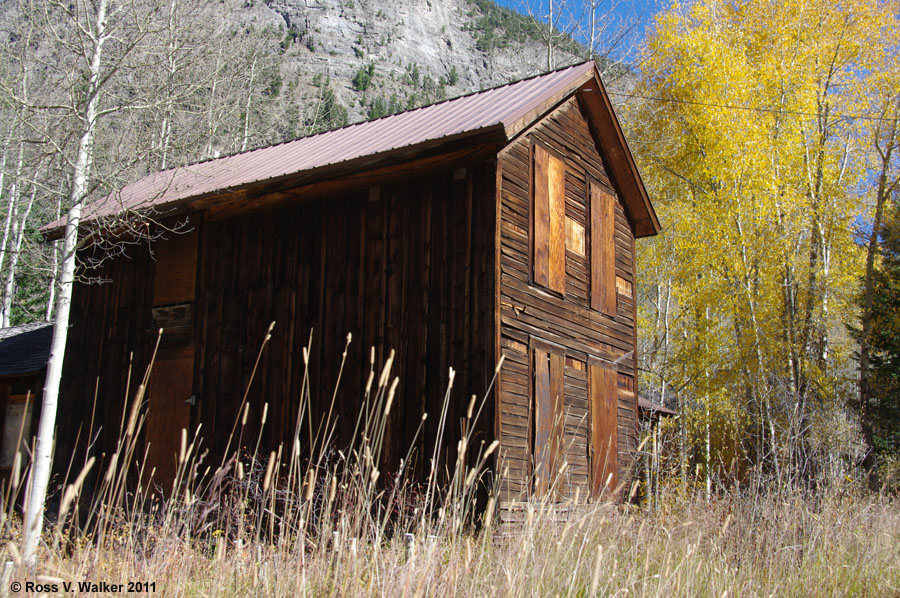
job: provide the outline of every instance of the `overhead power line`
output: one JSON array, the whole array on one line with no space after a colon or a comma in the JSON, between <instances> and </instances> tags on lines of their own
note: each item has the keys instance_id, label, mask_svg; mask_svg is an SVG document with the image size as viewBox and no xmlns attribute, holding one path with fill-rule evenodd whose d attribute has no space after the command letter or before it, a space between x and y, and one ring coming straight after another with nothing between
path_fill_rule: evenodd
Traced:
<instances>
[{"instance_id":1,"label":"overhead power line","mask_svg":"<svg viewBox=\"0 0 900 598\"><path fill-rule=\"evenodd\" d=\"M786 110L781 108L765 106L761 107L745 106L726 104L711 103L671 98L630 94L615 92L608 92L609 95L651 101L674 103L716 108L735 110L739 110L762 113L772 113L802 116L815 117L820 116L816 113L790 110ZM832 114L834 118L851 120L855 119L879 122L894 122L898 117L890 118L865 115L843 114Z\"/></svg>"}]
</instances>

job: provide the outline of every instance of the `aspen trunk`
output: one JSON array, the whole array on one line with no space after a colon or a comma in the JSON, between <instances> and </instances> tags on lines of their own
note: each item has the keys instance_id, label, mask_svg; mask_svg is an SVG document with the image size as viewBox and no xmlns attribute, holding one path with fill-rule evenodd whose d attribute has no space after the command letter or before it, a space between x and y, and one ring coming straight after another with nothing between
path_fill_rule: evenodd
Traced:
<instances>
[{"instance_id":1,"label":"aspen trunk","mask_svg":"<svg viewBox=\"0 0 900 598\"><path fill-rule=\"evenodd\" d=\"M45 321L51 322L53 318L55 305L56 291L58 280L57 280L59 268L61 246L59 239L53 242L50 278L48 285L48 296L45 313ZM59 220L61 216L61 197L57 197L54 221Z\"/></svg>"},{"instance_id":2,"label":"aspen trunk","mask_svg":"<svg viewBox=\"0 0 900 598\"><path fill-rule=\"evenodd\" d=\"M249 82L245 107L244 112L244 116L242 136L240 151L243 152L247 150L250 134L250 115L252 106L253 86L256 69L256 58L254 58L251 64L251 68L249 78Z\"/></svg>"},{"instance_id":3,"label":"aspen trunk","mask_svg":"<svg viewBox=\"0 0 900 598\"><path fill-rule=\"evenodd\" d=\"M549 7L548 29L547 46L547 68L549 72L554 69L553 55L554 20L554 4L553 0L549 0Z\"/></svg>"},{"instance_id":4,"label":"aspen trunk","mask_svg":"<svg viewBox=\"0 0 900 598\"><path fill-rule=\"evenodd\" d=\"M33 186L30 197L20 221L18 219L14 222L13 249L9 263L5 285L2 310L2 327L6 327L10 326L11 313L13 298L15 294L15 279L25 235L26 225L36 197L36 189Z\"/></svg>"},{"instance_id":5,"label":"aspen trunk","mask_svg":"<svg viewBox=\"0 0 900 598\"><path fill-rule=\"evenodd\" d=\"M69 196L71 206L68 213L64 233L62 263L50 355L48 362L33 467L31 489L26 501L23 555L26 564L32 568L36 562L36 550L43 526L43 513L51 469L56 418L75 272L78 231L84 199L87 194L92 165L95 128L101 81L101 60L104 43L106 39L107 0L99 0L96 15L96 33L92 36L91 61L89 67L89 80L85 95L87 100L83 117L83 125L73 170L72 185Z\"/></svg>"},{"instance_id":6,"label":"aspen trunk","mask_svg":"<svg viewBox=\"0 0 900 598\"><path fill-rule=\"evenodd\" d=\"M18 156L13 180L10 187L7 210L2 238L0 242L0 270L4 267L9 250L10 236L15 215L16 207L18 199L18 186L22 168L23 158L24 144L20 142L18 150ZM4 168L6 161L6 155L4 154L3 159L3 163L0 168ZM0 178L0 185L2 185L2 178Z\"/></svg>"}]
</instances>

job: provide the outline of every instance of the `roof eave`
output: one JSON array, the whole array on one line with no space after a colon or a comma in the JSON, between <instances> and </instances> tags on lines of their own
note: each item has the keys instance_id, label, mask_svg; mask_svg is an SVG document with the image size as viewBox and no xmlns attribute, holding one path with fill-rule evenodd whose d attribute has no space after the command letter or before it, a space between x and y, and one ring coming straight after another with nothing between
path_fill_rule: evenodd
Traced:
<instances>
[{"instance_id":1,"label":"roof eave","mask_svg":"<svg viewBox=\"0 0 900 598\"><path fill-rule=\"evenodd\" d=\"M158 210L169 216L188 211L199 205L204 208L237 201L245 197L248 191L262 189L265 194L310 183L336 179L383 167L453 150L464 146L494 143L499 147L507 142L506 130L502 122L491 125L436 139L427 140L419 143L351 159L268 179L254 181L241 185L177 199L145 208ZM59 240L64 236L66 216L40 227L39 231L47 241ZM93 219L88 217L81 221L85 225Z\"/></svg>"},{"instance_id":2,"label":"roof eave","mask_svg":"<svg viewBox=\"0 0 900 598\"><path fill-rule=\"evenodd\" d=\"M13 378L24 377L43 374L46 370L46 366L35 369L31 369L23 371L14 370L4 371L0 371L0 378L6 379L9 378Z\"/></svg>"},{"instance_id":3,"label":"roof eave","mask_svg":"<svg viewBox=\"0 0 900 598\"><path fill-rule=\"evenodd\" d=\"M661 226L619 122L596 66L586 81L579 86L577 93L592 119L603 150L609 162L609 166L623 196L624 201L633 219L636 238L657 235L661 230Z\"/></svg>"}]
</instances>

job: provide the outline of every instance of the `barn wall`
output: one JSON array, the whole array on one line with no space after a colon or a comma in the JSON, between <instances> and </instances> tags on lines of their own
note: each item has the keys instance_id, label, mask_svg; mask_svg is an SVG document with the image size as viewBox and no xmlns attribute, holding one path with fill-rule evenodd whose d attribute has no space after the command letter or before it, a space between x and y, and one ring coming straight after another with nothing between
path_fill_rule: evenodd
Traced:
<instances>
[{"instance_id":1,"label":"barn wall","mask_svg":"<svg viewBox=\"0 0 900 598\"><path fill-rule=\"evenodd\" d=\"M635 349L634 276L634 234L621 201L615 201L615 266L618 288L615 317L608 317L590 307L589 176L614 194L616 185L610 180L582 110L573 98L503 151L500 160L500 241L500 342L505 361L501 374L499 421L502 458L501 469L508 472L502 484L502 500L516 500L528 494L533 465L533 394L529 347L536 338L565 348L564 387L564 446L568 465L560 490L563 497L572 498L577 490L583 498L590 492L588 361L591 356L611 361ZM585 229L585 256L573 250L579 236L570 229L565 256L565 294L555 294L532 282L529 239L532 184L532 143L541 143L565 159L565 216ZM632 356L618 364L618 473L621 481L629 469L636 444L635 360Z\"/></svg>"},{"instance_id":2,"label":"barn wall","mask_svg":"<svg viewBox=\"0 0 900 598\"><path fill-rule=\"evenodd\" d=\"M495 268L493 263L495 166L494 161L466 169L456 169L306 203L205 223L201 237L197 314L197 346L194 388L200 400L193 417L203 424L214 452L221 452L233 426L267 327L276 322L249 392L250 411L245 438L255 439L264 403L268 403L268 419L262 431L263 445L273 448L294 435L304 374L303 347L310 343L310 372L313 423L328 413L348 332L353 334L333 408L338 417L335 447L346 446L354 429L369 372L370 347L375 347L376 377L391 348L397 351L392 374L401 378L385 437L384 465L391 470L404 458L425 411L429 415L417 445L415 466L424 473L423 449L432 445L451 366L457 371L446 427L452 436L445 446L456 447L455 437L472 393L483 395L494 369L493 305ZM485 419L478 440L487 439L494 422ZM309 430L304 427L300 441L308 446Z\"/></svg>"},{"instance_id":3,"label":"barn wall","mask_svg":"<svg viewBox=\"0 0 900 598\"><path fill-rule=\"evenodd\" d=\"M74 455L76 464L83 464L88 432L93 417L93 434L102 431L94 447L94 454L108 456L113 454L129 386L129 368L131 372L130 388L132 395L143 376L156 337L151 310L154 286L154 262L147 243L120 246L121 254L113 258L96 248L80 253L79 281L74 288L57 420L57 457L54 467L63 472L69 464L69 458ZM105 256L98 267L87 267L91 259Z\"/></svg>"},{"instance_id":4,"label":"barn wall","mask_svg":"<svg viewBox=\"0 0 900 598\"><path fill-rule=\"evenodd\" d=\"M261 455L293 437L304 370L302 348L311 340L310 373L313 424L327 412L335 387L347 334L353 334L333 411L338 414L335 447L346 446L357 419L369 370L370 347L375 346L376 377L391 349L397 350L392 375L401 377L386 433L383 465L392 469L405 457L424 412L429 413L414 454L419 472L425 472L424 446L432 447L451 366L456 372L447 419L445 444L454 460L460 425L472 394L484 396L495 367L493 299L496 295L494 258L496 165L494 161L426 175L401 178L392 184L219 220L194 216L191 224L199 229L195 300L191 304L193 341L184 338L184 328L164 336L161 356L194 348L192 389L198 403L190 408L191 429L202 423L203 447L212 450L207 462L214 462L224 449L268 325L276 322L249 391L249 417L242 444L252 447L257 437L263 405L268 402L268 419L262 430ZM93 284L76 284L61 400L58 437L57 471L64 471L80 434L76 458L82 459L95 390L98 398L93 430L103 429L93 454L113 454L123 412L130 364L132 396L146 368L158 332L152 307L162 301L156 271L160 248L156 242L126 247L124 255L104 261L101 267L81 271ZM492 440L493 408L487 406L476 434L476 444ZM167 302L187 299L164 294ZM300 440L310 437L305 427Z\"/></svg>"}]
</instances>

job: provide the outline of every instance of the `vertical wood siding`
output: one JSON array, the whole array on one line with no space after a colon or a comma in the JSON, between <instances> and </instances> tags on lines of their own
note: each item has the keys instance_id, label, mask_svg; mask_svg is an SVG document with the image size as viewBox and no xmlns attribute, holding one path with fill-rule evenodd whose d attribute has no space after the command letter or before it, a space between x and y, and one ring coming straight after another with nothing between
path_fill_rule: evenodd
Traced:
<instances>
[{"instance_id":1,"label":"vertical wood siding","mask_svg":"<svg viewBox=\"0 0 900 598\"><path fill-rule=\"evenodd\" d=\"M426 472L451 366L457 371L448 411L444 457L455 459L456 441L471 395L484 396L496 365L494 307L496 270L494 257L496 164L492 161L426 176L399 178L392 184L225 219L204 221L201 226L194 307L195 361L192 386L199 402L191 410L191 427L203 424L204 447L212 450L208 462L213 463L226 445L269 322L276 324L249 391L249 416L243 443L252 443L260 433L263 447L274 448L293 437L304 374L303 349L309 342L313 423L326 415L336 386L347 333L353 334L333 410L338 415L335 448L347 444L360 410L373 345L378 371L392 349L397 350L392 373L400 382L386 433L384 467L394 470L407 452L425 411L429 416L414 452L414 470ZM120 422L130 355L134 351L131 389L145 368L155 337L152 314L155 264L146 245L128 249L128 258L110 260L96 273L112 283L76 286L62 406L69 429L60 432L60 447L76 436L78 423L89 420L95 381L99 376L97 424L106 430L100 445L109 453ZM473 440L476 447L493 439L494 410L487 405ZM269 416L261 432L259 422L266 402ZM305 451L309 434L305 426L300 438Z\"/></svg>"},{"instance_id":2,"label":"vertical wood siding","mask_svg":"<svg viewBox=\"0 0 900 598\"><path fill-rule=\"evenodd\" d=\"M605 491L613 491L618 483L616 460L618 449L618 440L616 432L617 420L617 400L608 400L616 393L618 384L617 373L604 363L591 359L589 363L589 391L591 426L590 462L592 479L592 495L599 496Z\"/></svg>"},{"instance_id":3,"label":"vertical wood siding","mask_svg":"<svg viewBox=\"0 0 900 598\"><path fill-rule=\"evenodd\" d=\"M262 432L263 444L273 447L291 437L295 428L304 371L302 350L310 340L312 422L317 422L326 415L336 386L336 449L348 444L355 425L369 371L370 348L374 346L377 373L392 349L397 352L391 376L401 379L387 425L383 460L388 472L406 456L424 412L429 414L415 451L413 468L426 472L451 366L457 372L449 406L445 455L455 460L456 438L472 393L483 397L493 372L493 229L494 163L489 163L321 200L206 224L201 248L198 305L199 341L197 359L198 420L203 422L215 452L223 449L269 322L277 322L249 391L250 416L246 435L255 439L263 405L269 403L269 418ZM473 445L491 439L491 409L486 409ZM347 334L353 334L339 385L338 375ZM300 445L308 446L308 432L304 426Z\"/></svg>"},{"instance_id":4,"label":"vertical wood siding","mask_svg":"<svg viewBox=\"0 0 900 598\"><path fill-rule=\"evenodd\" d=\"M125 246L123 255L105 261L97 268L79 267L79 281L74 288L57 420L55 469L64 471L72 457L75 464L83 464L86 458L84 453L88 437L101 431L92 453L107 461L115 449L115 443L126 402L132 400L134 392L143 376L156 338L151 309L154 293L154 261L146 244ZM88 259L102 257L101 251L88 250L80 254L82 266ZM106 471L102 461L93 471ZM126 396L126 389L130 386L132 396Z\"/></svg>"},{"instance_id":5,"label":"vertical wood siding","mask_svg":"<svg viewBox=\"0 0 900 598\"><path fill-rule=\"evenodd\" d=\"M591 308L591 254L593 246L589 184L592 180L609 194L616 195L586 120L575 100L570 100L501 153L500 201L500 344L505 360L501 375L499 415L499 433L501 442L502 500L519 500L527 494L533 469L534 425L532 376L529 349L534 338L565 347L564 383L565 439L568 466L560 489L562 497L587 496L591 490L589 451L590 422L587 361L591 357L612 361L635 349L634 298L617 293L610 316ZM561 296L530 282L531 240L528 235L531 223L532 148L542 144L565 159L565 214L570 241L565 251L565 294ZM618 399L617 410L618 479L626 479L636 445L636 400L634 394L634 355L617 364ZM634 284L633 229L619 200L607 214L614 219L615 274L624 289ZM587 251L580 250L578 235L586 235Z\"/></svg>"}]
</instances>

